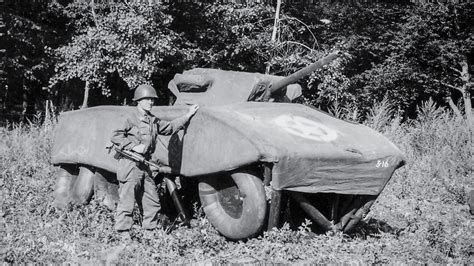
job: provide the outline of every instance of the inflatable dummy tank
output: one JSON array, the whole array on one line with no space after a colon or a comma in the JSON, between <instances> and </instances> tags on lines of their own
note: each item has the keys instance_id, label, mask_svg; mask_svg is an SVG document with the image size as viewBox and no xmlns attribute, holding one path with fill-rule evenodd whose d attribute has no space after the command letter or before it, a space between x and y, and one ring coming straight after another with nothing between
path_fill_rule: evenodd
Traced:
<instances>
[{"instance_id":1,"label":"inflatable dummy tank","mask_svg":"<svg viewBox=\"0 0 474 266\"><path fill-rule=\"evenodd\" d=\"M336 53L327 56L315 63L287 77L211 69L194 69L175 75L168 87L177 98L173 106L159 106L152 109L153 114L164 120L171 120L185 114L190 103L200 105L200 109L192 119L186 129L169 136L160 136L151 160L170 167L173 176L184 182L191 180L198 186L199 200L210 223L222 234L230 239L244 239L257 235L263 230L279 226L281 213L285 210L296 220L304 214L322 231L333 230L350 231L368 211L391 177L394 171L404 163L403 156L399 149L382 135L365 126L341 120L316 109L290 102L301 93L297 80L336 58ZM116 160L110 148L110 140L113 131L122 125L127 113L136 107L114 106L100 106L86 109L61 113L56 130L52 154L52 163L60 167L56 177L55 203L59 208L71 201L87 203L93 195L110 207L117 201Z\"/></svg>"}]
</instances>

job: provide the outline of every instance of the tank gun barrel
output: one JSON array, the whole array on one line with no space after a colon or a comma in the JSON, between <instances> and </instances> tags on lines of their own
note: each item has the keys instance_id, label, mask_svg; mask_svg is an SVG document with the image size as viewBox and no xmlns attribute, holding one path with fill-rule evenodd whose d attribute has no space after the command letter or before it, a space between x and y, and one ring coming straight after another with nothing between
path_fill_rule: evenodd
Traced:
<instances>
[{"instance_id":1,"label":"tank gun barrel","mask_svg":"<svg viewBox=\"0 0 474 266\"><path fill-rule=\"evenodd\" d=\"M294 73L272 84L268 88L266 94L268 98L277 91L291 84L295 83L302 78L316 70L331 62L340 56L341 52L333 52L314 63L301 69Z\"/></svg>"}]
</instances>

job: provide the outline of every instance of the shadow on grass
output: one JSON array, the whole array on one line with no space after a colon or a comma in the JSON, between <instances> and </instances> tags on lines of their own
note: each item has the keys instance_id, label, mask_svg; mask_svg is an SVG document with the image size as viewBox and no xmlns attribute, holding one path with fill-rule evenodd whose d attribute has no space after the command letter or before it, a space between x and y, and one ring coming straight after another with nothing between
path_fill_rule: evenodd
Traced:
<instances>
[{"instance_id":1,"label":"shadow on grass","mask_svg":"<svg viewBox=\"0 0 474 266\"><path fill-rule=\"evenodd\" d=\"M371 219L365 222L360 222L348 235L352 237L362 238L371 237L380 237L380 233L386 233L399 236L405 229L392 226L389 224L387 222L375 219Z\"/></svg>"}]
</instances>

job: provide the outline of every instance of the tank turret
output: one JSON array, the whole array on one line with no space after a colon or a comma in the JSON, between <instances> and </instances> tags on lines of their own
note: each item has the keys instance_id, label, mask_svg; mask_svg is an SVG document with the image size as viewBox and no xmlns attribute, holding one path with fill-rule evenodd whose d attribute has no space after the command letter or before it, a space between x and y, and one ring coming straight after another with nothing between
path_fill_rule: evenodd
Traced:
<instances>
[{"instance_id":1,"label":"tank turret","mask_svg":"<svg viewBox=\"0 0 474 266\"><path fill-rule=\"evenodd\" d=\"M266 74L234 71L228 71L216 69L198 68L185 71L181 74L176 74L167 87L177 97L175 105L187 104L192 103L202 106L217 106L249 101L258 102L289 102L301 94L301 88L297 82L302 78L338 58L340 54L339 52L334 52L312 64L286 77Z\"/></svg>"}]
</instances>

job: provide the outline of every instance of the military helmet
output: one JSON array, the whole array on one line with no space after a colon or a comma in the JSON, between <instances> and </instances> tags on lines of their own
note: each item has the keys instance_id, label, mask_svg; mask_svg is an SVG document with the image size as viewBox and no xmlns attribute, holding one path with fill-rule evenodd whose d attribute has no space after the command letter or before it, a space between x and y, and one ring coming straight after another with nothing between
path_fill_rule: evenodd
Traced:
<instances>
[{"instance_id":1,"label":"military helmet","mask_svg":"<svg viewBox=\"0 0 474 266\"><path fill-rule=\"evenodd\" d=\"M137 101L144 98L158 98L158 97L154 88L150 85L146 84L141 84L143 85L140 85L135 89L133 101Z\"/></svg>"}]
</instances>

